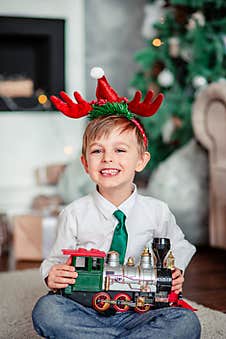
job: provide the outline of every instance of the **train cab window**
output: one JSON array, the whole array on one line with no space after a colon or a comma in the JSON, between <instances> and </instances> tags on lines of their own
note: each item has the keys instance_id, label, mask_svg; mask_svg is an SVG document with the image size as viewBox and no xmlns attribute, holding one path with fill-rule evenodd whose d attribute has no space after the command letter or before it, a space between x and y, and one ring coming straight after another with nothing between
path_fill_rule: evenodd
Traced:
<instances>
[{"instance_id":1,"label":"train cab window","mask_svg":"<svg viewBox=\"0 0 226 339\"><path fill-rule=\"evenodd\" d=\"M92 261L92 270L96 270L100 271L101 269L101 259L100 258L96 258L94 257Z\"/></svg>"},{"instance_id":2,"label":"train cab window","mask_svg":"<svg viewBox=\"0 0 226 339\"><path fill-rule=\"evenodd\" d=\"M88 270L88 257L76 257L76 270Z\"/></svg>"}]
</instances>

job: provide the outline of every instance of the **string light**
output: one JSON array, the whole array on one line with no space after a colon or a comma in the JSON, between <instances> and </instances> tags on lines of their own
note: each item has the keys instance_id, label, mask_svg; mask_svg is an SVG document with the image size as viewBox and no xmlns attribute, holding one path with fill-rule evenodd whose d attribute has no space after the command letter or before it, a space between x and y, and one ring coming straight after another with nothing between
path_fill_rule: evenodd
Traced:
<instances>
[{"instance_id":1,"label":"string light","mask_svg":"<svg viewBox=\"0 0 226 339\"><path fill-rule=\"evenodd\" d=\"M46 100L48 100L46 95L42 94L41 93L38 97L38 102L43 105L48 101Z\"/></svg>"},{"instance_id":2,"label":"string light","mask_svg":"<svg viewBox=\"0 0 226 339\"><path fill-rule=\"evenodd\" d=\"M66 145L68 146L64 146L64 154L68 155L72 155L74 151L74 147L70 145Z\"/></svg>"},{"instance_id":3,"label":"string light","mask_svg":"<svg viewBox=\"0 0 226 339\"><path fill-rule=\"evenodd\" d=\"M159 38L154 38L152 41L152 45L155 47L160 47L163 43L161 39Z\"/></svg>"}]
</instances>

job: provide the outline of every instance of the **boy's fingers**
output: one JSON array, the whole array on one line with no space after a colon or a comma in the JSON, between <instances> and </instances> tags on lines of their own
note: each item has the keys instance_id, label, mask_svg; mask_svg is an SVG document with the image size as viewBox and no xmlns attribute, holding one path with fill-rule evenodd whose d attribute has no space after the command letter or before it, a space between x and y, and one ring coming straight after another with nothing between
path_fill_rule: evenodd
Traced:
<instances>
[{"instance_id":1,"label":"boy's fingers","mask_svg":"<svg viewBox=\"0 0 226 339\"><path fill-rule=\"evenodd\" d=\"M70 284L66 283L52 283L50 287L49 285L50 288L54 290L55 289L60 289L65 288Z\"/></svg>"},{"instance_id":2,"label":"boy's fingers","mask_svg":"<svg viewBox=\"0 0 226 339\"><path fill-rule=\"evenodd\" d=\"M178 293L182 291L182 286L184 281L184 277L182 273L179 269L175 269L175 270L172 274L172 286L171 290L176 293L178 294Z\"/></svg>"},{"instance_id":3,"label":"boy's fingers","mask_svg":"<svg viewBox=\"0 0 226 339\"><path fill-rule=\"evenodd\" d=\"M172 281L172 285L175 285L180 283L181 285L184 281L184 278L183 277L179 277L177 278Z\"/></svg>"},{"instance_id":4,"label":"boy's fingers","mask_svg":"<svg viewBox=\"0 0 226 339\"><path fill-rule=\"evenodd\" d=\"M175 279L180 276L184 276L183 275L179 269L175 269L172 274L172 278Z\"/></svg>"},{"instance_id":5,"label":"boy's fingers","mask_svg":"<svg viewBox=\"0 0 226 339\"><path fill-rule=\"evenodd\" d=\"M76 277L72 277L58 276L53 276L55 277L50 277L48 281L48 286L53 289L56 288L64 288L68 286L70 284L74 284L76 280Z\"/></svg>"},{"instance_id":6,"label":"boy's fingers","mask_svg":"<svg viewBox=\"0 0 226 339\"><path fill-rule=\"evenodd\" d=\"M177 283L177 284L172 286L172 290L179 289L177 288L182 288L182 284L181 283Z\"/></svg>"},{"instance_id":7,"label":"boy's fingers","mask_svg":"<svg viewBox=\"0 0 226 339\"><path fill-rule=\"evenodd\" d=\"M75 283L75 279L62 277L56 277L54 283L57 284L73 284Z\"/></svg>"},{"instance_id":8,"label":"boy's fingers","mask_svg":"<svg viewBox=\"0 0 226 339\"><path fill-rule=\"evenodd\" d=\"M72 261L72 259L73 258L69 257L66 262L67 265L71 265Z\"/></svg>"},{"instance_id":9,"label":"boy's fingers","mask_svg":"<svg viewBox=\"0 0 226 339\"><path fill-rule=\"evenodd\" d=\"M52 289L64 288L68 286L70 284L74 284L78 274L75 270L75 266L70 266L71 261L71 257L70 256L65 264L55 264L51 269L47 278L46 282L49 288Z\"/></svg>"},{"instance_id":10,"label":"boy's fingers","mask_svg":"<svg viewBox=\"0 0 226 339\"><path fill-rule=\"evenodd\" d=\"M174 293L178 294L183 291L182 290L181 288L180 288L181 289L172 290Z\"/></svg>"},{"instance_id":11,"label":"boy's fingers","mask_svg":"<svg viewBox=\"0 0 226 339\"><path fill-rule=\"evenodd\" d=\"M65 288L69 285L67 284L55 284L53 288L52 286L52 289L60 289Z\"/></svg>"},{"instance_id":12,"label":"boy's fingers","mask_svg":"<svg viewBox=\"0 0 226 339\"><path fill-rule=\"evenodd\" d=\"M61 277L71 277L76 278L78 275L78 273L74 271L72 273L71 271L59 270L58 272L57 270L56 276Z\"/></svg>"},{"instance_id":13,"label":"boy's fingers","mask_svg":"<svg viewBox=\"0 0 226 339\"><path fill-rule=\"evenodd\" d=\"M70 266L66 264L59 264L55 267L55 271L61 270L68 271L75 271L75 267L74 266Z\"/></svg>"},{"instance_id":14,"label":"boy's fingers","mask_svg":"<svg viewBox=\"0 0 226 339\"><path fill-rule=\"evenodd\" d=\"M171 291L176 292L177 290L177 294L178 293L182 291L182 288L183 284L181 283L176 283L178 284L174 284L171 288Z\"/></svg>"}]
</instances>

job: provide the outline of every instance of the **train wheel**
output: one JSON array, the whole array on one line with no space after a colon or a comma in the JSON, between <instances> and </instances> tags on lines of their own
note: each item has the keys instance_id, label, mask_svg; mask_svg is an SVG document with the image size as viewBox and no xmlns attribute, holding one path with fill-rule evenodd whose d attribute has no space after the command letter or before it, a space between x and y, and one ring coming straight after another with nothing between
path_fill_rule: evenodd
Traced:
<instances>
[{"instance_id":1,"label":"train wheel","mask_svg":"<svg viewBox=\"0 0 226 339\"><path fill-rule=\"evenodd\" d=\"M104 292L99 292L94 295L92 300L92 304L95 310L100 311L98 312L103 312L107 310L110 306L110 305L111 304L106 301L110 301L110 298L111 299L109 294Z\"/></svg>"},{"instance_id":2,"label":"train wheel","mask_svg":"<svg viewBox=\"0 0 226 339\"><path fill-rule=\"evenodd\" d=\"M150 305L145 305L143 306L137 306L133 309L138 313L144 313L150 310Z\"/></svg>"},{"instance_id":3,"label":"train wheel","mask_svg":"<svg viewBox=\"0 0 226 339\"><path fill-rule=\"evenodd\" d=\"M114 301L117 301L117 304L113 305L114 309L119 312L124 312L128 311L130 307L129 306L122 303L123 304L120 304L121 300L123 302L127 302L131 301L131 297L128 294L124 293L119 293L114 296Z\"/></svg>"}]
</instances>

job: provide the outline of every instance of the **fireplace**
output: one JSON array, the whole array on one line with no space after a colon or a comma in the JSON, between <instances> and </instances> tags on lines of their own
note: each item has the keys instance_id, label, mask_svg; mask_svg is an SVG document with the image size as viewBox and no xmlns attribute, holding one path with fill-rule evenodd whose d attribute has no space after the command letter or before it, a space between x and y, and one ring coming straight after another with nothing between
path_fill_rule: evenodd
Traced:
<instances>
[{"instance_id":1,"label":"fireplace","mask_svg":"<svg viewBox=\"0 0 226 339\"><path fill-rule=\"evenodd\" d=\"M64 39L65 33L65 20L56 19L23 18L21 17L0 17L0 111L32 111L49 110L53 109L48 98L49 94L57 94L65 88L65 67L64 63L65 47L65 43Z\"/></svg>"}]
</instances>

